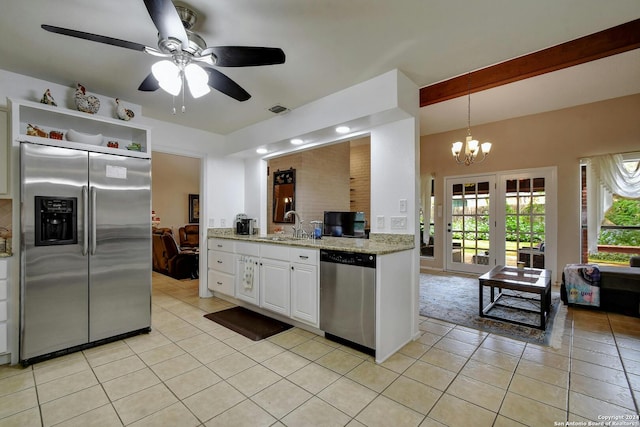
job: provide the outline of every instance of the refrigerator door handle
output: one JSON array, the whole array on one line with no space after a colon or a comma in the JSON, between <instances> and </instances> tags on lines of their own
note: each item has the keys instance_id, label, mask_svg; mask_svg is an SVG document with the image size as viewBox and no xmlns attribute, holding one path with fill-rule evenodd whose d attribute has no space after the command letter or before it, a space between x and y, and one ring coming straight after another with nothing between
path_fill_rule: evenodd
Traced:
<instances>
[{"instance_id":1,"label":"refrigerator door handle","mask_svg":"<svg viewBox=\"0 0 640 427\"><path fill-rule=\"evenodd\" d=\"M89 234L88 236L89 228L88 206L89 207L88 187L83 185L82 190L83 212L84 213L83 218L84 218L83 225L83 238L82 255L85 256L87 255L89 242Z\"/></svg>"},{"instance_id":2,"label":"refrigerator door handle","mask_svg":"<svg viewBox=\"0 0 640 427\"><path fill-rule=\"evenodd\" d=\"M90 209L91 215L91 255L95 255L97 243L97 225L96 194L96 189L92 186L90 191L91 199L91 211Z\"/></svg>"}]
</instances>

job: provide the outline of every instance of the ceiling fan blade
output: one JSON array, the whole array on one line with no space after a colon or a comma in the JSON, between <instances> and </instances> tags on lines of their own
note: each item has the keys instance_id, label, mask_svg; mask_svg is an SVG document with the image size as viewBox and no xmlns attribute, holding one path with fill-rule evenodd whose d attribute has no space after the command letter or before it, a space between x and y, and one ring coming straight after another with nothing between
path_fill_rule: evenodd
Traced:
<instances>
[{"instance_id":1,"label":"ceiling fan blade","mask_svg":"<svg viewBox=\"0 0 640 427\"><path fill-rule=\"evenodd\" d=\"M143 91L149 91L147 92L155 91L160 88L158 80L154 77L152 73L150 73L143 81L140 85L138 89L138 90Z\"/></svg>"},{"instance_id":2,"label":"ceiling fan blade","mask_svg":"<svg viewBox=\"0 0 640 427\"><path fill-rule=\"evenodd\" d=\"M41 26L44 30L55 33L92 41L111 45L135 50L145 52L148 48L144 45L137 43L100 35L54 26L43 24Z\"/></svg>"},{"instance_id":3,"label":"ceiling fan blade","mask_svg":"<svg viewBox=\"0 0 640 427\"><path fill-rule=\"evenodd\" d=\"M185 29L176 9L171 0L144 0L147 10L159 33L161 39L173 39L179 41L182 45L183 50L189 48L189 40Z\"/></svg>"},{"instance_id":4,"label":"ceiling fan blade","mask_svg":"<svg viewBox=\"0 0 640 427\"><path fill-rule=\"evenodd\" d=\"M235 82L224 74L215 69L205 66L201 67L207 72L209 77L208 84L213 88L239 101L246 101L252 96Z\"/></svg>"},{"instance_id":5,"label":"ceiling fan blade","mask_svg":"<svg viewBox=\"0 0 640 427\"><path fill-rule=\"evenodd\" d=\"M208 47L201 52L201 57L213 54L216 58L215 65L226 67L234 67L255 66L281 64L285 62L285 55L281 48L257 47L235 46L220 46L216 47Z\"/></svg>"}]
</instances>

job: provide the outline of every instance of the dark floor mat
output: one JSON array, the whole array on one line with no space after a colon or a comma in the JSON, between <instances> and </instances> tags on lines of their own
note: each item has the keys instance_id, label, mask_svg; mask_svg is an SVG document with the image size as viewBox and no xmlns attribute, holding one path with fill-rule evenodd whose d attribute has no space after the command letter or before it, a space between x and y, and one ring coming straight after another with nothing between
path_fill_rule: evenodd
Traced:
<instances>
[{"instance_id":1,"label":"dark floor mat","mask_svg":"<svg viewBox=\"0 0 640 427\"><path fill-rule=\"evenodd\" d=\"M280 321L249 310L243 307L236 307L204 315L204 317L222 325L254 341L258 341L276 334L291 328L293 326Z\"/></svg>"}]
</instances>

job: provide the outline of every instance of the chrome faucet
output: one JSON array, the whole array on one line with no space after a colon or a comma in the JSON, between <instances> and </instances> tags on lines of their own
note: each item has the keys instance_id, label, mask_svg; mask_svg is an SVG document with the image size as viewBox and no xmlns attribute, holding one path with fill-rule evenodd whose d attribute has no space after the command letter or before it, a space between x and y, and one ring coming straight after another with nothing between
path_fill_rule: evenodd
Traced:
<instances>
[{"instance_id":1,"label":"chrome faucet","mask_svg":"<svg viewBox=\"0 0 640 427\"><path fill-rule=\"evenodd\" d=\"M307 233L304 230L302 226L303 221L297 212L293 210L285 212L284 219L289 219L291 215L295 215L294 216L293 237L296 238L305 238Z\"/></svg>"}]
</instances>

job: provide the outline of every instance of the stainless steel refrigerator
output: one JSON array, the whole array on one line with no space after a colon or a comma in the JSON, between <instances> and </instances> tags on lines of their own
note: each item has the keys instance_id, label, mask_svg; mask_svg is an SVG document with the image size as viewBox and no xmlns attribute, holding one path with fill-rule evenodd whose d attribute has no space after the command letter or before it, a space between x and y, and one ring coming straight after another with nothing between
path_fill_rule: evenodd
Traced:
<instances>
[{"instance_id":1,"label":"stainless steel refrigerator","mask_svg":"<svg viewBox=\"0 0 640 427\"><path fill-rule=\"evenodd\" d=\"M20 361L26 364L128 335L149 331L151 322L151 219L150 160L146 159L41 145L23 142L21 148L21 269Z\"/></svg>"}]
</instances>

